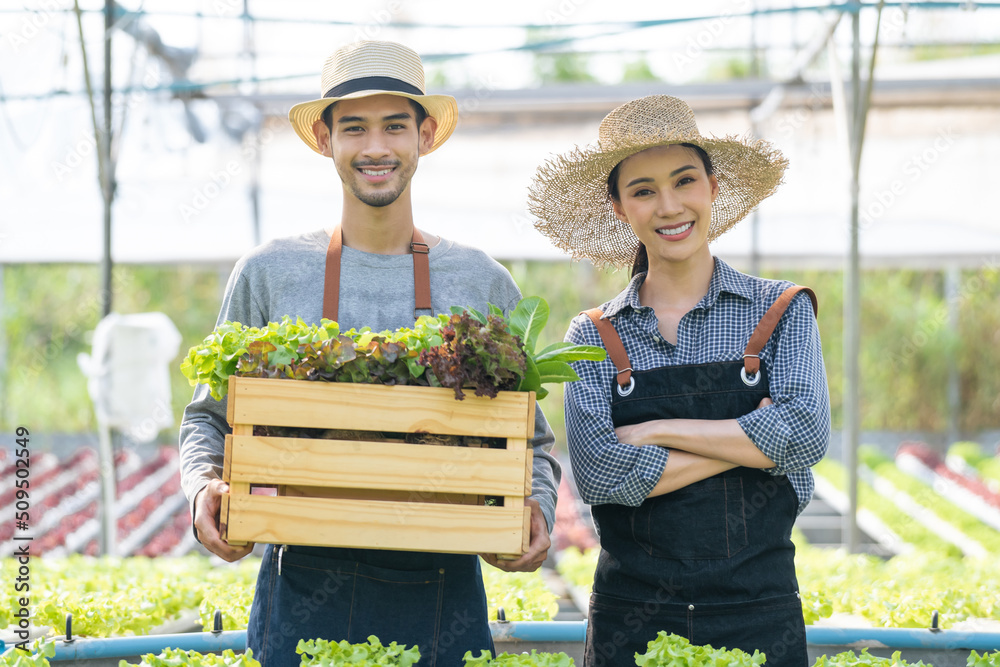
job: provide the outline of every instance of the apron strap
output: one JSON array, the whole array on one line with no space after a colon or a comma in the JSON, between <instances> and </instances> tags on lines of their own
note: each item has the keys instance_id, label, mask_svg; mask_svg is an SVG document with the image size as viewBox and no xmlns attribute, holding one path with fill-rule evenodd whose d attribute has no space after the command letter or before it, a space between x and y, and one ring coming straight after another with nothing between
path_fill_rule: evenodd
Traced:
<instances>
[{"instance_id":1,"label":"apron strap","mask_svg":"<svg viewBox=\"0 0 1000 667\"><path fill-rule=\"evenodd\" d=\"M629 358L619 335L610 320L601 319L604 312L598 308L582 311L592 320L612 361L616 365L617 373L616 380L621 388L627 387L631 381L632 370Z\"/></svg>"},{"instance_id":2,"label":"apron strap","mask_svg":"<svg viewBox=\"0 0 1000 667\"><path fill-rule=\"evenodd\" d=\"M339 224L332 232L326 256L326 262L324 292L322 317L337 322L339 311L339 295L342 243L342 231ZM424 241L422 234L414 227L410 247L413 258L414 282L415 294L414 319L418 318L416 311L422 309L431 309L430 274L429 269L429 247Z\"/></svg>"},{"instance_id":3,"label":"apron strap","mask_svg":"<svg viewBox=\"0 0 1000 667\"><path fill-rule=\"evenodd\" d=\"M802 286L793 286L786 289L760 320L748 343L743 356L745 373L752 378L759 370L760 362L759 355L794 296L801 291L806 291L812 302L814 314L818 314L818 304L816 296L810 288ZM597 308L582 312L592 320L612 361L617 369L617 382L623 389L630 384L632 371L630 360L619 335L610 320L602 319L603 311Z\"/></svg>"},{"instance_id":4,"label":"apron strap","mask_svg":"<svg viewBox=\"0 0 1000 667\"><path fill-rule=\"evenodd\" d=\"M764 315L758 324L748 342L743 357L745 374L751 378L758 372L760 365L759 355L794 296L801 291L805 291L811 299L815 317L818 312L818 304L816 296L810 288L802 286L793 286L786 289Z\"/></svg>"}]
</instances>

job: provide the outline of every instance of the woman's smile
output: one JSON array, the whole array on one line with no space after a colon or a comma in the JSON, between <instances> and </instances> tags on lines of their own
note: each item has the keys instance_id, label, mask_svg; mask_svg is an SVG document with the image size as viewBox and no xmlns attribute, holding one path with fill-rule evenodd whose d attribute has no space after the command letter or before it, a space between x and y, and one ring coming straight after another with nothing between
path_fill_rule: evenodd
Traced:
<instances>
[{"instance_id":1,"label":"woman's smile","mask_svg":"<svg viewBox=\"0 0 1000 667\"><path fill-rule=\"evenodd\" d=\"M688 237L694 225L694 220L676 225L657 228L656 233L670 241L679 241Z\"/></svg>"}]
</instances>

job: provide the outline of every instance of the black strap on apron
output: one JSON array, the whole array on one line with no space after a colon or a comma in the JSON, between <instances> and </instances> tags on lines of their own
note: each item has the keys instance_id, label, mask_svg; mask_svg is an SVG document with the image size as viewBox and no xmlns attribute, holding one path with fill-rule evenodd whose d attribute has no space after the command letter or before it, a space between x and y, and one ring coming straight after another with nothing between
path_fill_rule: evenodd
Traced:
<instances>
[{"instance_id":1,"label":"black strap on apron","mask_svg":"<svg viewBox=\"0 0 1000 667\"><path fill-rule=\"evenodd\" d=\"M336 322L339 314L339 295L342 241L342 230L339 224L331 234L330 242L327 250L325 276L323 307L323 317ZM417 310L431 309L431 300L429 266L429 248L419 230L414 227L410 247L413 258L414 282L415 294L414 319L417 319Z\"/></svg>"}]
</instances>

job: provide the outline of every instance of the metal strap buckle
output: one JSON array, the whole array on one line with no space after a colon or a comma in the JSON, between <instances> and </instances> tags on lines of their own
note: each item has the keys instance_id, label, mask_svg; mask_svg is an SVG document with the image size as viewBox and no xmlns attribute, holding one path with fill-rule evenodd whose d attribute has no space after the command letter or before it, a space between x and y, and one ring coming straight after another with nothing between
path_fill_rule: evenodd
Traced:
<instances>
[{"instance_id":1,"label":"metal strap buckle","mask_svg":"<svg viewBox=\"0 0 1000 667\"><path fill-rule=\"evenodd\" d=\"M745 363L741 368L740 374L741 378L745 385L752 387L757 385L760 381L761 375L760 369L750 377L747 376ZM753 354L745 354L742 359L751 358L757 358L759 361L759 355Z\"/></svg>"},{"instance_id":2,"label":"metal strap buckle","mask_svg":"<svg viewBox=\"0 0 1000 667\"><path fill-rule=\"evenodd\" d=\"M421 242L415 242L411 241L410 248L412 253L429 254L429 248L428 244ZM418 246L423 249L418 249L417 245Z\"/></svg>"},{"instance_id":3,"label":"metal strap buckle","mask_svg":"<svg viewBox=\"0 0 1000 667\"><path fill-rule=\"evenodd\" d=\"M620 383L616 383L618 394L623 397L630 395L634 389L635 385L635 381L634 376L629 378L629 383L627 387L623 387ZM634 370L630 367L617 372L616 376L628 371L632 371Z\"/></svg>"}]
</instances>

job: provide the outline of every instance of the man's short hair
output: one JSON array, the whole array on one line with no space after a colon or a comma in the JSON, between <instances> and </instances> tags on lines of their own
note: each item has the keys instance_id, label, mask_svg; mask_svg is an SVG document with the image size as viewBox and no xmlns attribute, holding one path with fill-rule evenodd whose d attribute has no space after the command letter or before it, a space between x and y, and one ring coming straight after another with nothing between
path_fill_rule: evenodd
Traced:
<instances>
[{"instance_id":1,"label":"man's short hair","mask_svg":"<svg viewBox=\"0 0 1000 667\"><path fill-rule=\"evenodd\" d=\"M423 106L414 100L407 98L403 98L408 100L414 112L417 128L419 128L428 115ZM321 119L332 134L333 128L333 112L332 110L336 103L335 102L324 108L321 115Z\"/></svg>"}]
</instances>

